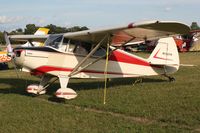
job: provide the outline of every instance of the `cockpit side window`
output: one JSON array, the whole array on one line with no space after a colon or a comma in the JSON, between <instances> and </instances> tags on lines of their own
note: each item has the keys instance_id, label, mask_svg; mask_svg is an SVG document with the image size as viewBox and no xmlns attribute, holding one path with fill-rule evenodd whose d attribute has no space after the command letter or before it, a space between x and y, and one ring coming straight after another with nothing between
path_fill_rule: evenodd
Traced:
<instances>
[{"instance_id":1,"label":"cockpit side window","mask_svg":"<svg viewBox=\"0 0 200 133\"><path fill-rule=\"evenodd\" d=\"M85 45L79 44L78 43L75 49L74 53L82 55L87 55L89 53L84 46Z\"/></svg>"},{"instance_id":2,"label":"cockpit side window","mask_svg":"<svg viewBox=\"0 0 200 133\"><path fill-rule=\"evenodd\" d=\"M106 55L106 51L105 48L101 47L99 47L95 53L93 55L94 57L98 57Z\"/></svg>"},{"instance_id":3,"label":"cockpit side window","mask_svg":"<svg viewBox=\"0 0 200 133\"><path fill-rule=\"evenodd\" d=\"M63 39L63 35L50 35L46 41L45 42L45 46L49 46L53 47L57 49L59 48L61 44Z\"/></svg>"},{"instance_id":4,"label":"cockpit side window","mask_svg":"<svg viewBox=\"0 0 200 133\"><path fill-rule=\"evenodd\" d=\"M82 55L86 55L90 52L91 46L91 44L89 43L84 42L76 40L75 40L64 38L63 41L63 43L61 47L61 50L65 52L72 52L76 54Z\"/></svg>"},{"instance_id":5,"label":"cockpit side window","mask_svg":"<svg viewBox=\"0 0 200 133\"><path fill-rule=\"evenodd\" d=\"M63 35L59 34L53 34L48 37L48 38L45 42L45 46L50 46L64 52L74 53L74 54L86 56L92 49L92 43L88 42L85 42L71 39L67 38L64 38ZM106 54L106 51L104 47L99 47L92 56L94 57L98 57L103 56Z\"/></svg>"},{"instance_id":6,"label":"cockpit side window","mask_svg":"<svg viewBox=\"0 0 200 133\"><path fill-rule=\"evenodd\" d=\"M74 52L75 47L77 46L75 44L72 40L65 38L64 37L62 45L60 49L61 51L68 52Z\"/></svg>"}]
</instances>

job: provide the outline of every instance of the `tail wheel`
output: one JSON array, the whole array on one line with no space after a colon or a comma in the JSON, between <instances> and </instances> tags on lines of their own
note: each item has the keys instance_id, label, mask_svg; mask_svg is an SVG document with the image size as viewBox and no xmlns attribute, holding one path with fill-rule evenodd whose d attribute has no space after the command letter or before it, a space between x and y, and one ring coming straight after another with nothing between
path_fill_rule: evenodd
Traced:
<instances>
[{"instance_id":1,"label":"tail wheel","mask_svg":"<svg viewBox=\"0 0 200 133\"><path fill-rule=\"evenodd\" d=\"M174 82L176 79L173 77L169 77L169 81L172 82Z\"/></svg>"}]
</instances>

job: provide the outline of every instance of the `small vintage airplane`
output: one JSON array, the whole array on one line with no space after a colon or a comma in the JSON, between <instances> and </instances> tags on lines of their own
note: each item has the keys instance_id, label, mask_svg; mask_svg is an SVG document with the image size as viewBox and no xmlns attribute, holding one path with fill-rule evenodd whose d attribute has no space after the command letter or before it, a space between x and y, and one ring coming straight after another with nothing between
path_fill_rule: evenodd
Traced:
<instances>
[{"instance_id":1,"label":"small vintage airplane","mask_svg":"<svg viewBox=\"0 0 200 133\"><path fill-rule=\"evenodd\" d=\"M190 29L187 25L178 22L168 21L143 21L145 22L132 23L128 25L121 26L96 30L89 30L70 33L42 35L14 35L8 36L5 32L5 37L8 47L11 47L10 40L21 41L29 41L27 42L38 41L40 42L45 41L44 46L40 47L17 47L8 52L14 52L13 57L16 64L19 67L24 71L29 72L34 75L41 76L41 80L39 84L35 84L27 86L27 92L35 94L45 94L46 89L55 77L59 80L61 88L58 89L55 94L58 98L71 99L76 97L77 93L71 88L67 88L68 82L70 78L105 78L105 74L109 78L132 77L139 77L157 75L164 75L170 79L168 80L174 80L174 78L167 75L176 72L179 68L179 57L176 45L173 38L171 36L188 33ZM126 45L127 43L155 39L159 39L156 47L148 59L145 59L129 53L123 50L119 49L122 46Z\"/></svg>"}]
</instances>

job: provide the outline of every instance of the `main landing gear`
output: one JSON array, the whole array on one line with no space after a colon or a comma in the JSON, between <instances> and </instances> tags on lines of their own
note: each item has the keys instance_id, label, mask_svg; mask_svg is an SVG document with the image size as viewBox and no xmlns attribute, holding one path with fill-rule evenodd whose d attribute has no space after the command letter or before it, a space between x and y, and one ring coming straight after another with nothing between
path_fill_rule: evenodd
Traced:
<instances>
[{"instance_id":1,"label":"main landing gear","mask_svg":"<svg viewBox=\"0 0 200 133\"><path fill-rule=\"evenodd\" d=\"M45 94L46 92L46 88L51 84L47 83L53 78L51 76L47 75L43 75L43 77L42 77L39 85L35 84L32 84L28 86L26 90L27 92L32 94L37 95Z\"/></svg>"},{"instance_id":2,"label":"main landing gear","mask_svg":"<svg viewBox=\"0 0 200 133\"><path fill-rule=\"evenodd\" d=\"M38 84L32 84L28 86L26 90L28 93L36 95L41 95L46 93L46 89L45 91L42 87L41 89ZM42 91L38 91L41 90L42 89Z\"/></svg>"},{"instance_id":3,"label":"main landing gear","mask_svg":"<svg viewBox=\"0 0 200 133\"><path fill-rule=\"evenodd\" d=\"M69 82L69 77L63 76L58 76L59 80L61 88L60 88L56 91L55 96L58 98L69 99L67 100L72 99L77 97L77 94L73 89L67 88L68 80ZM57 80L57 78L51 82L49 84L49 81L54 77L47 75L43 75L42 79L41 80L39 85L35 84L29 85L26 90L28 93L36 95L41 95L46 93L46 88L51 84Z\"/></svg>"},{"instance_id":4,"label":"main landing gear","mask_svg":"<svg viewBox=\"0 0 200 133\"><path fill-rule=\"evenodd\" d=\"M67 99L67 100L76 98L77 97L77 93L72 89L71 88L67 88L68 80L69 82L69 77L63 76L59 76L59 79L61 88L58 89L55 94L57 96L55 97L62 98Z\"/></svg>"}]
</instances>

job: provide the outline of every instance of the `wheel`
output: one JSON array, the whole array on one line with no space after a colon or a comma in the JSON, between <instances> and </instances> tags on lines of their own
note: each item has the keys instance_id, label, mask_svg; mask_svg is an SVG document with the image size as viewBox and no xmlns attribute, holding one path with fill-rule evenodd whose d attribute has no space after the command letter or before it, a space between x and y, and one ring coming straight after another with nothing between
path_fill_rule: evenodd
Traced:
<instances>
[{"instance_id":1,"label":"wheel","mask_svg":"<svg viewBox=\"0 0 200 133\"><path fill-rule=\"evenodd\" d=\"M77 97L77 93L72 89L68 88L61 88L57 90L55 94L56 97L59 98L67 99L67 100L76 98Z\"/></svg>"},{"instance_id":2,"label":"wheel","mask_svg":"<svg viewBox=\"0 0 200 133\"><path fill-rule=\"evenodd\" d=\"M169 77L169 81L172 82L176 81L175 80L175 78L173 77Z\"/></svg>"},{"instance_id":3,"label":"wheel","mask_svg":"<svg viewBox=\"0 0 200 133\"><path fill-rule=\"evenodd\" d=\"M39 85L36 84L33 84L28 86L28 85L26 90L28 93L34 94L34 95L41 95L41 94L45 94L46 93L46 90L42 90L41 92L39 88ZM39 92L40 91L40 92Z\"/></svg>"}]
</instances>

